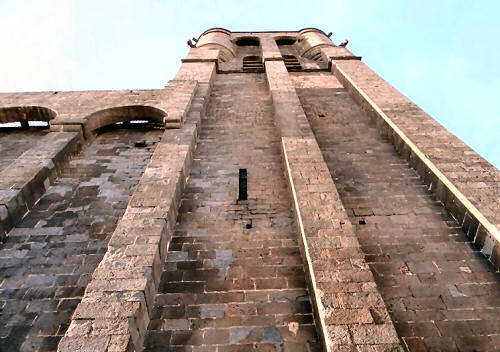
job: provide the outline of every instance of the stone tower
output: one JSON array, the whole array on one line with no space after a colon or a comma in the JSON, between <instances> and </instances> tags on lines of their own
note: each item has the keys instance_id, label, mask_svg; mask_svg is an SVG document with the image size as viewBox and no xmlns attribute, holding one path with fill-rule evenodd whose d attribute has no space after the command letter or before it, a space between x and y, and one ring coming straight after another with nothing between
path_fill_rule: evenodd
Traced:
<instances>
[{"instance_id":1,"label":"stone tower","mask_svg":"<svg viewBox=\"0 0 500 352\"><path fill-rule=\"evenodd\" d=\"M15 93L0 95L0 351L219 351L490 351L500 347L500 233L500 172L367 67L343 45L336 46L324 32L315 28L278 32L235 32L215 27L198 36L175 77L164 89L150 90Z\"/></svg>"}]
</instances>

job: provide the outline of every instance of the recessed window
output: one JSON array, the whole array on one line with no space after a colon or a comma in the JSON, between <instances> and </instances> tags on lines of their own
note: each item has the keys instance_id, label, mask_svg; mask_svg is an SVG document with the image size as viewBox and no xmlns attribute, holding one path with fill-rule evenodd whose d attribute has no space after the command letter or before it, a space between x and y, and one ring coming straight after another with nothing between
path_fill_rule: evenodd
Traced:
<instances>
[{"instance_id":1,"label":"recessed window","mask_svg":"<svg viewBox=\"0 0 500 352\"><path fill-rule=\"evenodd\" d=\"M276 43L278 46L291 45L295 44L296 41L298 41L294 38L278 38L280 39L276 39Z\"/></svg>"},{"instance_id":2,"label":"recessed window","mask_svg":"<svg viewBox=\"0 0 500 352\"><path fill-rule=\"evenodd\" d=\"M241 38L236 40L235 43L238 46L259 46L260 44L259 39L255 37L244 37L246 38Z\"/></svg>"}]
</instances>

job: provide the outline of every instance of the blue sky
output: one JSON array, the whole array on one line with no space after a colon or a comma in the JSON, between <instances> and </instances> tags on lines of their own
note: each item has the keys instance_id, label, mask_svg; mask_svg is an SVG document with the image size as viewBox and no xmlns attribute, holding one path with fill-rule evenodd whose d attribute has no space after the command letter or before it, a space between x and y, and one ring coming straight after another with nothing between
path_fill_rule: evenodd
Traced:
<instances>
[{"instance_id":1,"label":"blue sky","mask_svg":"<svg viewBox=\"0 0 500 352\"><path fill-rule=\"evenodd\" d=\"M493 164L500 169L500 120L498 104L500 97L500 66L498 56L500 52L500 25L497 19L500 9L500 1L491 0L461 1L444 0L394 1L278 1L235 1L99 0L20 0L16 1L0 0L0 92L19 91L149 88L160 88L173 77L188 49L185 43L188 38L199 35L205 29L216 26L235 30L294 30L312 26L333 32L333 39L336 44L346 38L350 40L349 48L377 72Z\"/></svg>"}]
</instances>

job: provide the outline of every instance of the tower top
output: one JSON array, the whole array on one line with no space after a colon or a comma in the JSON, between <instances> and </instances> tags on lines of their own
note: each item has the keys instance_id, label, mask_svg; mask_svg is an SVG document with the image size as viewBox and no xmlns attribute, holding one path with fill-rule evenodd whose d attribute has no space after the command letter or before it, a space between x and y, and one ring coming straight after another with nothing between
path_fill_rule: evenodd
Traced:
<instances>
[{"instance_id":1,"label":"tower top","mask_svg":"<svg viewBox=\"0 0 500 352\"><path fill-rule=\"evenodd\" d=\"M205 31L195 40L197 48L205 47L206 48L216 48L222 51L222 56L224 61L234 57L238 47L245 46L261 45L263 41L275 40L278 44L289 45L294 45L301 56L308 57L314 55L322 47L336 47L330 38L331 33L327 34L319 29L310 27L295 31L231 31L227 29L219 27L214 27Z\"/></svg>"}]
</instances>

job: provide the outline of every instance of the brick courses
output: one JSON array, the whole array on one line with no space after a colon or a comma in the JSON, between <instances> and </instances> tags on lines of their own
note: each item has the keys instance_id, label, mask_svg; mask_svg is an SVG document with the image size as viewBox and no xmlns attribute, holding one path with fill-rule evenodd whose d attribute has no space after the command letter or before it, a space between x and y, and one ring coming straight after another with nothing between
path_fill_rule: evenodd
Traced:
<instances>
[{"instance_id":1,"label":"brick courses","mask_svg":"<svg viewBox=\"0 0 500 352\"><path fill-rule=\"evenodd\" d=\"M286 74L286 69L283 62L266 62L266 71L272 96L276 122L282 137L282 156L285 166L285 173L288 179L303 257L307 264L307 273L316 315L316 325L322 337L324 351L374 349L398 351L402 350L396 332L367 265L331 177L303 110L291 79Z\"/></svg>"},{"instance_id":2,"label":"brick courses","mask_svg":"<svg viewBox=\"0 0 500 352\"><path fill-rule=\"evenodd\" d=\"M169 248L145 345L147 351L162 351L168 345L172 350L235 351L251 350L268 351L317 351L318 347L308 295L305 286L303 268L280 161L279 140L273 124L269 95L263 75L253 74L220 75L215 82L206 116L202 122L202 130L194 158L193 167L182 201L179 216ZM248 201L238 201L238 168L248 168Z\"/></svg>"},{"instance_id":3,"label":"brick courses","mask_svg":"<svg viewBox=\"0 0 500 352\"><path fill-rule=\"evenodd\" d=\"M4 132L0 131L0 172L19 157L24 152L37 143L41 136L46 135L45 131L38 130L20 131L11 130Z\"/></svg>"},{"instance_id":4,"label":"brick courses","mask_svg":"<svg viewBox=\"0 0 500 352\"><path fill-rule=\"evenodd\" d=\"M383 138L370 118L351 98L345 89L322 88L335 85L327 81L337 81L332 75L320 75L324 83L317 88L299 89L298 93L344 205L348 213L368 263L400 337L410 351L431 350L440 348L447 351L460 351L475 348L482 351L493 350L497 347L495 337L500 331L500 322L493 312L500 312L500 301L498 297L500 278L493 268L472 245L458 224L447 213L440 202L429 192L416 173L399 157L387 138Z\"/></svg>"},{"instance_id":5,"label":"brick courses","mask_svg":"<svg viewBox=\"0 0 500 352\"><path fill-rule=\"evenodd\" d=\"M106 250L106 245L117 221L122 215L141 174L161 135L161 131L126 130L103 132L78 156L72 159L52 186L48 187L45 193L28 214L9 234L0 251L0 305L2 309L0 317L2 351L54 351L69 325L71 314L80 300L92 273ZM147 141L148 147L138 148L133 145L138 139Z\"/></svg>"},{"instance_id":6,"label":"brick courses","mask_svg":"<svg viewBox=\"0 0 500 352\"><path fill-rule=\"evenodd\" d=\"M498 268L500 264L500 218L499 211L500 193L496 184L499 178L498 170L449 132L412 102L396 90L362 63L355 60L341 61L334 62L332 71L347 88L359 104L371 114L381 131L390 137L396 149L419 174L426 184L439 198L446 208L488 259Z\"/></svg>"},{"instance_id":7,"label":"brick courses","mask_svg":"<svg viewBox=\"0 0 500 352\"><path fill-rule=\"evenodd\" d=\"M0 239L0 350L79 351L245 351L317 351L322 350L359 351L494 350L499 344L498 271L483 258L498 266L500 251L498 241L498 171L369 69L345 47L336 47L322 31L310 27L297 32L238 33L216 27L203 33L165 89L109 91L17 93L0 93L0 122L35 120L49 121L51 132L15 131L0 134ZM130 119L151 119L166 132L111 131L95 137L99 127ZM243 57L261 55L266 75L243 73ZM248 200L237 202L239 167L248 169ZM296 55L302 72L287 72L282 55ZM261 45L237 46L237 40L258 36ZM278 47L276 38L287 40Z\"/></svg>"},{"instance_id":8,"label":"brick courses","mask_svg":"<svg viewBox=\"0 0 500 352\"><path fill-rule=\"evenodd\" d=\"M36 143L23 146L25 151L0 172L0 242L4 239L7 232L23 218L49 186L61 172L62 167L69 158L80 150L81 144L81 135L77 132L56 132L42 135Z\"/></svg>"}]
</instances>

